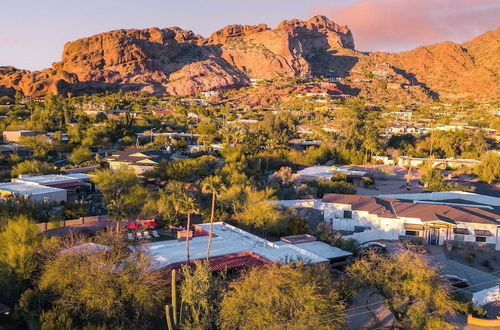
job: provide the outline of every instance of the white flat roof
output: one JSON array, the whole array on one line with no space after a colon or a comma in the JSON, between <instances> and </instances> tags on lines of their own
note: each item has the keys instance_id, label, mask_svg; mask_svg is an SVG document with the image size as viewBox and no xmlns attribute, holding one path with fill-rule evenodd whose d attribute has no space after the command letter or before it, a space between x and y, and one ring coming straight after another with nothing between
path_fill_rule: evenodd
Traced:
<instances>
[{"instance_id":1,"label":"white flat roof","mask_svg":"<svg viewBox=\"0 0 500 330\"><path fill-rule=\"evenodd\" d=\"M17 178L11 180L14 182L32 183L35 184L44 185L59 184L71 182L80 181L84 179L89 179L90 175L82 173L73 173L71 174L66 174L62 175L54 174L35 176L24 176Z\"/></svg>"},{"instance_id":2,"label":"white flat roof","mask_svg":"<svg viewBox=\"0 0 500 330\"><path fill-rule=\"evenodd\" d=\"M10 182L6 183L0 183L0 191L6 191L15 194L26 195L30 196L37 195L41 195L49 193L60 192L65 192L65 190L31 183L15 182Z\"/></svg>"},{"instance_id":3,"label":"white flat roof","mask_svg":"<svg viewBox=\"0 0 500 330\"><path fill-rule=\"evenodd\" d=\"M211 250L212 257L250 251L274 262L283 263L302 260L307 263L312 263L327 262L328 259L313 252L313 247L306 248L302 248L298 245L275 243L266 240L223 222L218 222L213 224L213 233L219 237L212 237ZM185 246L185 241L180 242L172 240L146 244L146 246L154 261L157 269L165 267L171 264L187 261ZM208 237L205 236L201 237L194 237L190 242L190 256L192 260L201 259L206 257ZM200 224L199 227L208 231L209 229L209 224ZM330 255L324 251L321 251L321 254Z\"/></svg>"},{"instance_id":4,"label":"white flat roof","mask_svg":"<svg viewBox=\"0 0 500 330\"><path fill-rule=\"evenodd\" d=\"M363 176L367 174L367 172L361 171L351 170L329 166L323 166L317 165L315 166L311 166L297 172L300 176L323 177L331 177L333 173L337 172L344 173L352 175L359 175Z\"/></svg>"},{"instance_id":5,"label":"white flat roof","mask_svg":"<svg viewBox=\"0 0 500 330\"><path fill-rule=\"evenodd\" d=\"M330 245L326 243L319 241L309 242L294 245L304 249L320 256L327 259L337 258L351 256L352 253Z\"/></svg>"}]
</instances>

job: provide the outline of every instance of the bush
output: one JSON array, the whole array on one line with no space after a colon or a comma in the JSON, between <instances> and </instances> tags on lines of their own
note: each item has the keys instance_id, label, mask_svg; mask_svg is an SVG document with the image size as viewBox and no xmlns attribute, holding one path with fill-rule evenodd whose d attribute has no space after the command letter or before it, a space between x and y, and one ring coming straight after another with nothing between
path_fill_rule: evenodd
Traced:
<instances>
[{"instance_id":1,"label":"bush","mask_svg":"<svg viewBox=\"0 0 500 330\"><path fill-rule=\"evenodd\" d=\"M317 198L322 198L326 194L330 193L345 194L356 194L356 189L354 185L350 183L342 181L333 182L333 181L318 180L312 183L313 186L316 186L317 190Z\"/></svg>"},{"instance_id":2,"label":"bush","mask_svg":"<svg viewBox=\"0 0 500 330\"><path fill-rule=\"evenodd\" d=\"M473 260L474 262L476 256L475 253L470 253L465 259L465 261L469 263L473 263Z\"/></svg>"}]
</instances>

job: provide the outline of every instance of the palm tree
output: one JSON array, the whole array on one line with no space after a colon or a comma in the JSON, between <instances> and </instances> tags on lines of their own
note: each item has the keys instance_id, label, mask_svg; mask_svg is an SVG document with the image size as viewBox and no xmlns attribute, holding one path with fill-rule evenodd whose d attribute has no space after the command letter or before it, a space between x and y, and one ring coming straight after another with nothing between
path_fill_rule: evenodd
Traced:
<instances>
[{"instance_id":1,"label":"palm tree","mask_svg":"<svg viewBox=\"0 0 500 330\"><path fill-rule=\"evenodd\" d=\"M211 241L212 237L213 226L215 206L215 202L217 195L224 187L221 176L212 176L205 179L202 184L202 189L204 193L212 193L211 213L210 222L208 242L207 251L207 258L206 256L207 263L210 256Z\"/></svg>"},{"instance_id":2,"label":"palm tree","mask_svg":"<svg viewBox=\"0 0 500 330\"><path fill-rule=\"evenodd\" d=\"M186 242L186 250L188 263L190 262L189 239L189 233L191 225L191 214L193 213L197 213L198 211L197 209L195 200L190 196L186 193L182 197L178 202L178 204L179 212L187 215L187 224L186 229L187 233Z\"/></svg>"},{"instance_id":3,"label":"palm tree","mask_svg":"<svg viewBox=\"0 0 500 330\"><path fill-rule=\"evenodd\" d=\"M113 221L116 225L116 231L118 234L119 230L119 226L123 218L124 219L127 215L127 213L125 209L123 199L121 198L120 198L112 200L109 204L107 208L108 214Z\"/></svg>"}]
</instances>

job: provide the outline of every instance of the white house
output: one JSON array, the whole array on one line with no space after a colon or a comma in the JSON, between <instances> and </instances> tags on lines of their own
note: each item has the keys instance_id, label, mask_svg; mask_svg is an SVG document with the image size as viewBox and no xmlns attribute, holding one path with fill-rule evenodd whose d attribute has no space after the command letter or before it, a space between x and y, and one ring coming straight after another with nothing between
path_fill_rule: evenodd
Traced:
<instances>
[{"instance_id":1,"label":"white house","mask_svg":"<svg viewBox=\"0 0 500 330\"><path fill-rule=\"evenodd\" d=\"M58 203L67 200L67 191L64 189L40 185L34 183L14 182L9 182L5 183L0 183L0 200L6 198L18 196L30 199L31 201L42 202L54 202Z\"/></svg>"},{"instance_id":2,"label":"white house","mask_svg":"<svg viewBox=\"0 0 500 330\"><path fill-rule=\"evenodd\" d=\"M496 208L460 203L412 201L392 198L351 195L328 194L322 199L323 204L324 220L332 225L332 229L349 232L344 238L354 238L361 242L382 239L395 240L406 239L434 245L442 245L446 243L459 246L473 246L500 250L500 216Z\"/></svg>"}]
</instances>

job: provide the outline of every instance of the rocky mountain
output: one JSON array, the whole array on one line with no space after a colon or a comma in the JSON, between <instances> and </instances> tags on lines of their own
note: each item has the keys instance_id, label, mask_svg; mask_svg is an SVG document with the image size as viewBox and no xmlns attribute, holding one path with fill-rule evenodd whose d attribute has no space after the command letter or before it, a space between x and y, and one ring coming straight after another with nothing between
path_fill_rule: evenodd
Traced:
<instances>
[{"instance_id":1,"label":"rocky mountain","mask_svg":"<svg viewBox=\"0 0 500 330\"><path fill-rule=\"evenodd\" d=\"M274 30L263 24L254 26L242 25L230 25L205 38L177 27L143 29L117 30L70 42L65 45L60 62L54 63L51 68L31 72L10 67L0 67L0 94L7 94L19 89L29 96L40 96L48 93L77 94L116 89L142 91L153 94L167 94L182 95L217 89L233 89L248 85L251 79L270 79L275 77L320 76L335 78L346 78L338 89L353 95L368 96L378 94L378 87L385 86L371 79L359 79L372 76L372 72L388 72L384 77L393 89L404 88L402 95L439 95L443 93L449 95L467 96L475 93L475 87L489 85L498 92L498 48L499 38L497 30L462 45L447 43L418 48L412 51L398 54L382 53L365 54L355 50L352 32L345 26L340 26L323 16L316 16L306 21L294 20L282 21Z\"/></svg>"}]
</instances>

